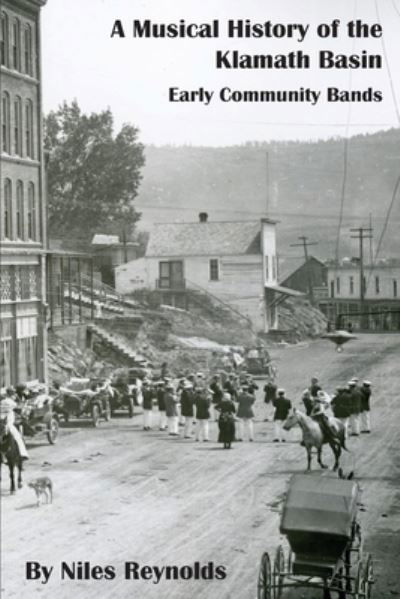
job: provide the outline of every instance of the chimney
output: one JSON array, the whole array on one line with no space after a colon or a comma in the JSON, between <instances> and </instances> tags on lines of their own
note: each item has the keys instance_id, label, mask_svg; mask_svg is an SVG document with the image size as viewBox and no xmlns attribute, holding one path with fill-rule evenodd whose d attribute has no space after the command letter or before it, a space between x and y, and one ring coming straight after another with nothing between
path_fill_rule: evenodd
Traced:
<instances>
[{"instance_id":1,"label":"chimney","mask_svg":"<svg viewBox=\"0 0 400 599\"><path fill-rule=\"evenodd\" d=\"M208 220L208 213L204 212L200 212L199 215L199 222L202 223L206 223Z\"/></svg>"}]
</instances>

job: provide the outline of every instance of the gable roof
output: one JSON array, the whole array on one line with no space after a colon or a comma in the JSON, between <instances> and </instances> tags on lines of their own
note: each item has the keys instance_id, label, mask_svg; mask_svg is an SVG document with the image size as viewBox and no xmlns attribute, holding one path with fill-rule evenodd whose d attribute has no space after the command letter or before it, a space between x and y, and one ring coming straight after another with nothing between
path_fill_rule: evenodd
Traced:
<instances>
[{"instance_id":1,"label":"gable roof","mask_svg":"<svg viewBox=\"0 0 400 599\"><path fill-rule=\"evenodd\" d=\"M283 259L279 263L279 281L283 283L287 281L290 277L294 275L299 271L306 267L306 263L304 258L291 257L290 259ZM309 256L308 259L309 262L314 262L318 263L321 267L326 268L326 264L314 256Z\"/></svg>"},{"instance_id":2,"label":"gable roof","mask_svg":"<svg viewBox=\"0 0 400 599\"><path fill-rule=\"evenodd\" d=\"M260 235L261 225L260 221L234 221L230 222L162 223L155 225L151 232L145 257L154 257L228 255L257 254L261 253L260 242Z\"/></svg>"}]
</instances>

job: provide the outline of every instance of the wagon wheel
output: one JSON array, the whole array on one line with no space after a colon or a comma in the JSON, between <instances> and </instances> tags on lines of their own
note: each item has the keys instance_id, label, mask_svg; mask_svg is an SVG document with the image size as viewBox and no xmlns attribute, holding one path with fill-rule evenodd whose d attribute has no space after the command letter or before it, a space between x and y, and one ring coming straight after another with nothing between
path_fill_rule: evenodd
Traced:
<instances>
[{"instance_id":1,"label":"wagon wheel","mask_svg":"<svg viewBox=\"0 0 400 599\"><path fill-rule=\"evenodd\" d=\"M372 557L370 554L366 554L365 558L364 569L365 591L365 595L366 599L370 599L372 596L372 586L374 582Z\"/></svg>"},{"instance_id":2,"label":"wagon wheel","mask_svg":"<svg viewBox=\"0 0 400 599\"><path fill-rule=\"evenodd\" d=\"M93 426L96 427L98 426L100 418L100 410L98 405L96 404L92 406L92 418Z\"/></svg>"},{"instance_id":3,"label":"wagon wheel","mask_svg":"<svg viewBox=\"0 0 400 599\"><path fill-rule=\"evenodd\" d=\"M365 570L365 566L363 561L359 561L358 564L356 576L354 582L354 599L365 599L366 583L365 576L364 574Z\"/></svg>"},{"instance_id":4,"label":"wagon wheel","mask_svg":"<svg viewBox=\"0 0 400 599\"><path fill-rule=\"evenodd\" d=\"M266 551L262 556L260 566L258 578L257 593L257 599L272 599L271 588L272 580L271 569L271 565L269 555Z\"/></svg>"},{"instance_id":5,"label":"wagon wheel","mask_svg":"<svg viewBox=\"0 0 400 599\"><path fill-rule=\"evenodd\" d=\"M274 599L280 599L282 592L283 573L285 568L285 563L283 547L279 545L276 551L274 562L273 571L273 593Z\"/></svg>"},{"instance_id":6,"label":"wagon wheel","mask_svg":"<svg viewBox=\"0 0 400 599\"><path fill-rule=\"evenodd\" d=\"M48 424L47 433L47 438L49 443L53 445L57 442L57 440L59 432L59 425L58 420L54 417L52 417L49 422Z\"/></svg>"},{"instance_id":7,"label":"wagon wheel","mask_svg":"<svg viewBox=\"0 0 400 599\"><path fill-rule=\"evenodd\" d=\"M132 397L129 397L128 402L128 413L130 418L132 418L134 415L134 402Z\"/></svg>"}]
</instances>

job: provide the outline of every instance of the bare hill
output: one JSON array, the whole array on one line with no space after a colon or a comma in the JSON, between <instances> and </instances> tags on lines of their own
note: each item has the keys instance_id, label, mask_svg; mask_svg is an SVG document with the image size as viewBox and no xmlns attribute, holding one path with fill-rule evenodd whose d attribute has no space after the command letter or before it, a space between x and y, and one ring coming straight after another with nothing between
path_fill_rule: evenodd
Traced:
<instances>
[{"instance_id":1,"label":"bare hill","mask_svg":"<svg viewBox=\"0 0 400 599\"><path fill-rule=\"evenodd\" d=\"M266 214L267 194L267 151L269 166L269 215L279 219L279 248L281 253L294 253L287 247L301 234L308 234L320 243L315 255L325 258L334 255L344 176L345 142L341 137L326 141L253 143L232 147L150 146L146 147L146 164L137 206L143 213L142 228L148 228L151 222L194 221L199 210L206 210L214 220L235 220L257 218ZM375 230L375 240L379 237L400 169L400 133L398 128L370 135L358 135L349 139L346 165L347 173L345 185L344 212L341 236L341 256L357 252L350 239L349 227L367 224L371 213ZM400 222L400 200L395 203L381 254L392 255L400 251L400 243L395 232Z\"/></svg>"}]
</instances>

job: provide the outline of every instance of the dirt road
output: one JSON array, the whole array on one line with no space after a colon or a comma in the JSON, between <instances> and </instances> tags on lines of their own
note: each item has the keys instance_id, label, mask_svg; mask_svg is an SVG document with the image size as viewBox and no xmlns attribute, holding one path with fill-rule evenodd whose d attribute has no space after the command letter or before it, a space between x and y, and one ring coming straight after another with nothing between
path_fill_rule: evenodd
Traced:
<instances>
[{"instance_id":1,"label":"dirt road","mask_svg":"<svg viewBox=\"0 0 400 599\"><path fill-rule=\"evenodd\" d=\"M236 443L231 451L224 451L216 443L216 425L212 425L212 442L203 443L173 438L157 430L144 433L140 416L130 419L121 417L94 429L81 422L63 431L57 446L32 444L24 479L46 474L52 478L55 490L54 505L36 508L33 491L25 486L15 497L8 496L8 478L4 469L1 487L2 599L73 599L153 599L251 599L255 597L259 560L263 551L272 551L280 543L278 506L290 475L305 470L305 451L298 445L299 431L292 431L289 442L281 445L272 443L272 423L262 422L266 412L259 393L255 443ZM400 336L368 335L346 345L343 354L337 354L327 340L273 352L279 367L279 383L296 402L312 375L317 374L328 392L355 375L373 381L373 433L348 440L352 452L345 459L345 468L354 468L363 492L362 499L365 509L360 514L366 548L375 556L377 580L374 596L380 599L400 594L397 572L400 552L399 435L400 404L398 395ZM124 574L124 562L136 562L141 566L189 566L193 570L212 562L214 569L220 565L226 568L226 579L196 580L126 580ZM101 566L112 565L116 571L114 579L60 580L60 564L79 561ZM26 564L29 560L55 567L47 584L26 579ZM326 448L324 461L333 462ZM202 573L211 577L209 565Z\"/></svg>"}]
</instances>

